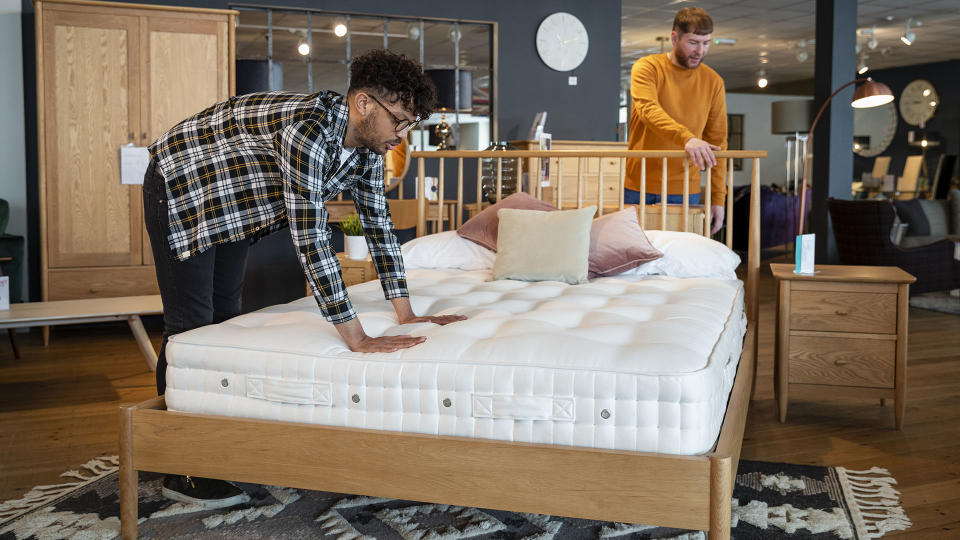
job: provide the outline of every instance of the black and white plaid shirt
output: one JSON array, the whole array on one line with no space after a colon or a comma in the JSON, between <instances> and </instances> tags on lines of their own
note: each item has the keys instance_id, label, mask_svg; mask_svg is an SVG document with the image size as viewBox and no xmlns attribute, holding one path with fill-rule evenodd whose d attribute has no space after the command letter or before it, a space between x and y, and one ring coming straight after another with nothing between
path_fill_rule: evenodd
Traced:
<instances>
[{"instance_id":1,"label":"black and white plaid shirt","mask_svg":"<svg viewBox=\"0 0 960 540\"><path fill-rule=\"evenodd\" d=\"M344 97L331 91L310 95L274 92L238 96L213 106L174 126L148 148L165 180L168 201L170 250L181 261L214 245L245 239L254 241L288 225L309 284L325 318L334 323L346 322L356 316L346 293L339 263L330 243L329 215L323 204L345 190L353 197L386 298L408 296L401 254L394 232L384 191L382 157L365 148L357 148L341 166L340 159L348 121L348 107Z\"/></svg>"}]
</instances>

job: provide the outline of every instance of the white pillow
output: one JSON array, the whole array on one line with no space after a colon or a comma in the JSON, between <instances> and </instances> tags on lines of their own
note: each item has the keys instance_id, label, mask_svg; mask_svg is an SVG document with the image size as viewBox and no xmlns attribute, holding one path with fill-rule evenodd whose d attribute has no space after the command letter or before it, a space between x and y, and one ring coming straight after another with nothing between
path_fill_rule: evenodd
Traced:
<instances>
[{"instance_id":1,"label":"white pillow","mask_svg":"<svg viewBox=\"0 0 960 540\"><path fill-rule=\"evenodd\" d=\"M685 278L699 277L732 280L737 279L736 270L742 260L738 255L723 244L695 233L670 231L646 230L646 234L653 245L665 255L661 258L647 263L624 273L624 275L645 275L660 274L672 277Z\"/></svg>"},{"instance_id":2,"label":"white pillow","mask_svg":"<svg viewBox=\"0 0 960 540\"><path fill-rule=\"evenodd\" d=\"M492 268L496 257L496 253L477 244L461 237L454 231L447 231L416 238L404 244L401 248L405 268L424 268L428 269L445 268L468 270L484 270Z\"/></svg>"}]
</instances>

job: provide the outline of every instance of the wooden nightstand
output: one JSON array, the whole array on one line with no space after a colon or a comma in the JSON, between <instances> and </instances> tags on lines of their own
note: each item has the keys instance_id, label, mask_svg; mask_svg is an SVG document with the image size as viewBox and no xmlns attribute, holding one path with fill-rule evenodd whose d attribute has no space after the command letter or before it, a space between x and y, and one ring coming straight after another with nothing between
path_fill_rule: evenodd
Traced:
<instances>
[{"instance_id":1,"label":"wooden nightstand","mask_svg":"<svg viewBox=\"0 0 960 540\"><path fill-rule=\"evenodd\" d=\"M846 396L870 398L895 398L895 428L902 429L905 406L905 382L909 286L916 278L897 267L818 265L814 275L796 275L792 264L771 264L771 270L779 285L776 343L775 382L780 421L785 423L788 396L812 398Z\"/></svg>"},{"instance_id":2,"label":"wooden nightstand","mask_svg":"<svg viewBox=\"0 0 960 540\"><path fill-rule=\"evenodd\" d=\"M369 256L363 260L356 260L348 258L345 253L337 253L338 260L342 271L342 276L345 286L349 286L369 281L378 277L376 270ZM312 292L308 283L305 283L306 296L312 296Z\"/></svg>"},{"instance_id":3,"label":"wooden nightstand","mask_svg":"<svg viewBox=\"0 0 960 540\"><path fill-rule=\"evenodd\" d=\"M356 260L348 258L345 253L338 253L337 255L342 271L342 275L345 285L348 286L369 281L378 277L377 273L371 259L368 257L362 260Z\"/></svg>"}]
</instances>

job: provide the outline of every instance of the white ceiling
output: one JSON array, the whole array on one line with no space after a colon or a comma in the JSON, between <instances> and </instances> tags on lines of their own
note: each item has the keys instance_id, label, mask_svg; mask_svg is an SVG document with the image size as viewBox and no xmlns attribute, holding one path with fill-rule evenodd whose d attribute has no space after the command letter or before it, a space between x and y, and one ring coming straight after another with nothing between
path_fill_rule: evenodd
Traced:
<instances>
[{"instance_id":1,"label":"white ceiling","mask_svg":"<svg viewBox=\"0 0 960 540\"><path fill-rule=\"evenodd\" d=\"M630 67L638 58L661 51L657 36L669 37L675 11L686 6L703 7L714 20L714 38L731 38L737 40L734 45L713 44L704 62L723 76L727 88L740 88L754 85L760 68L764 69L771 85L814 78L815 44L815 0L704 0L693 2L682 0L622 0L621 64L624 77L629 78ZM858 0L858 41L867 55L866 64L872 69L887 68L956 59L960 58L958 31L960 27L960 0ZM912 29L917 38L912 46L906 46L900 40L908 18L922 21L922 26ZM865 44L869 38L861 35L863 29L871 29L875 26L878 45L872 50ZM806 41L806 62L797 62L798 42ZM762 55L769 60L761 65ZM667 38L666 51L671 48Z\"/></svg>"}]
</instances>

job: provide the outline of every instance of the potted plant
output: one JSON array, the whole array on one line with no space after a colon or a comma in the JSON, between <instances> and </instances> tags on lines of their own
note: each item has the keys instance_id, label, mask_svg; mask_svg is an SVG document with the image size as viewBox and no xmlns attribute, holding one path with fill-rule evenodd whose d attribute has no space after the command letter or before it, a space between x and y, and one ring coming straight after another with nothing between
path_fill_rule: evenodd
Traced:
<instances>
[{"instance_id":1,"label":"potted plant","mask_svg":"<svg viewBox=\"0 0 960 540\"><path fill-rule=\"evenodd\" d=\"M344 234L344 244L347 257L351 259L358 260L366 259L368 250L360 221L358 215L354 213L349 215L339 222L339 227Z\"/></svg>"}]
</instances>

